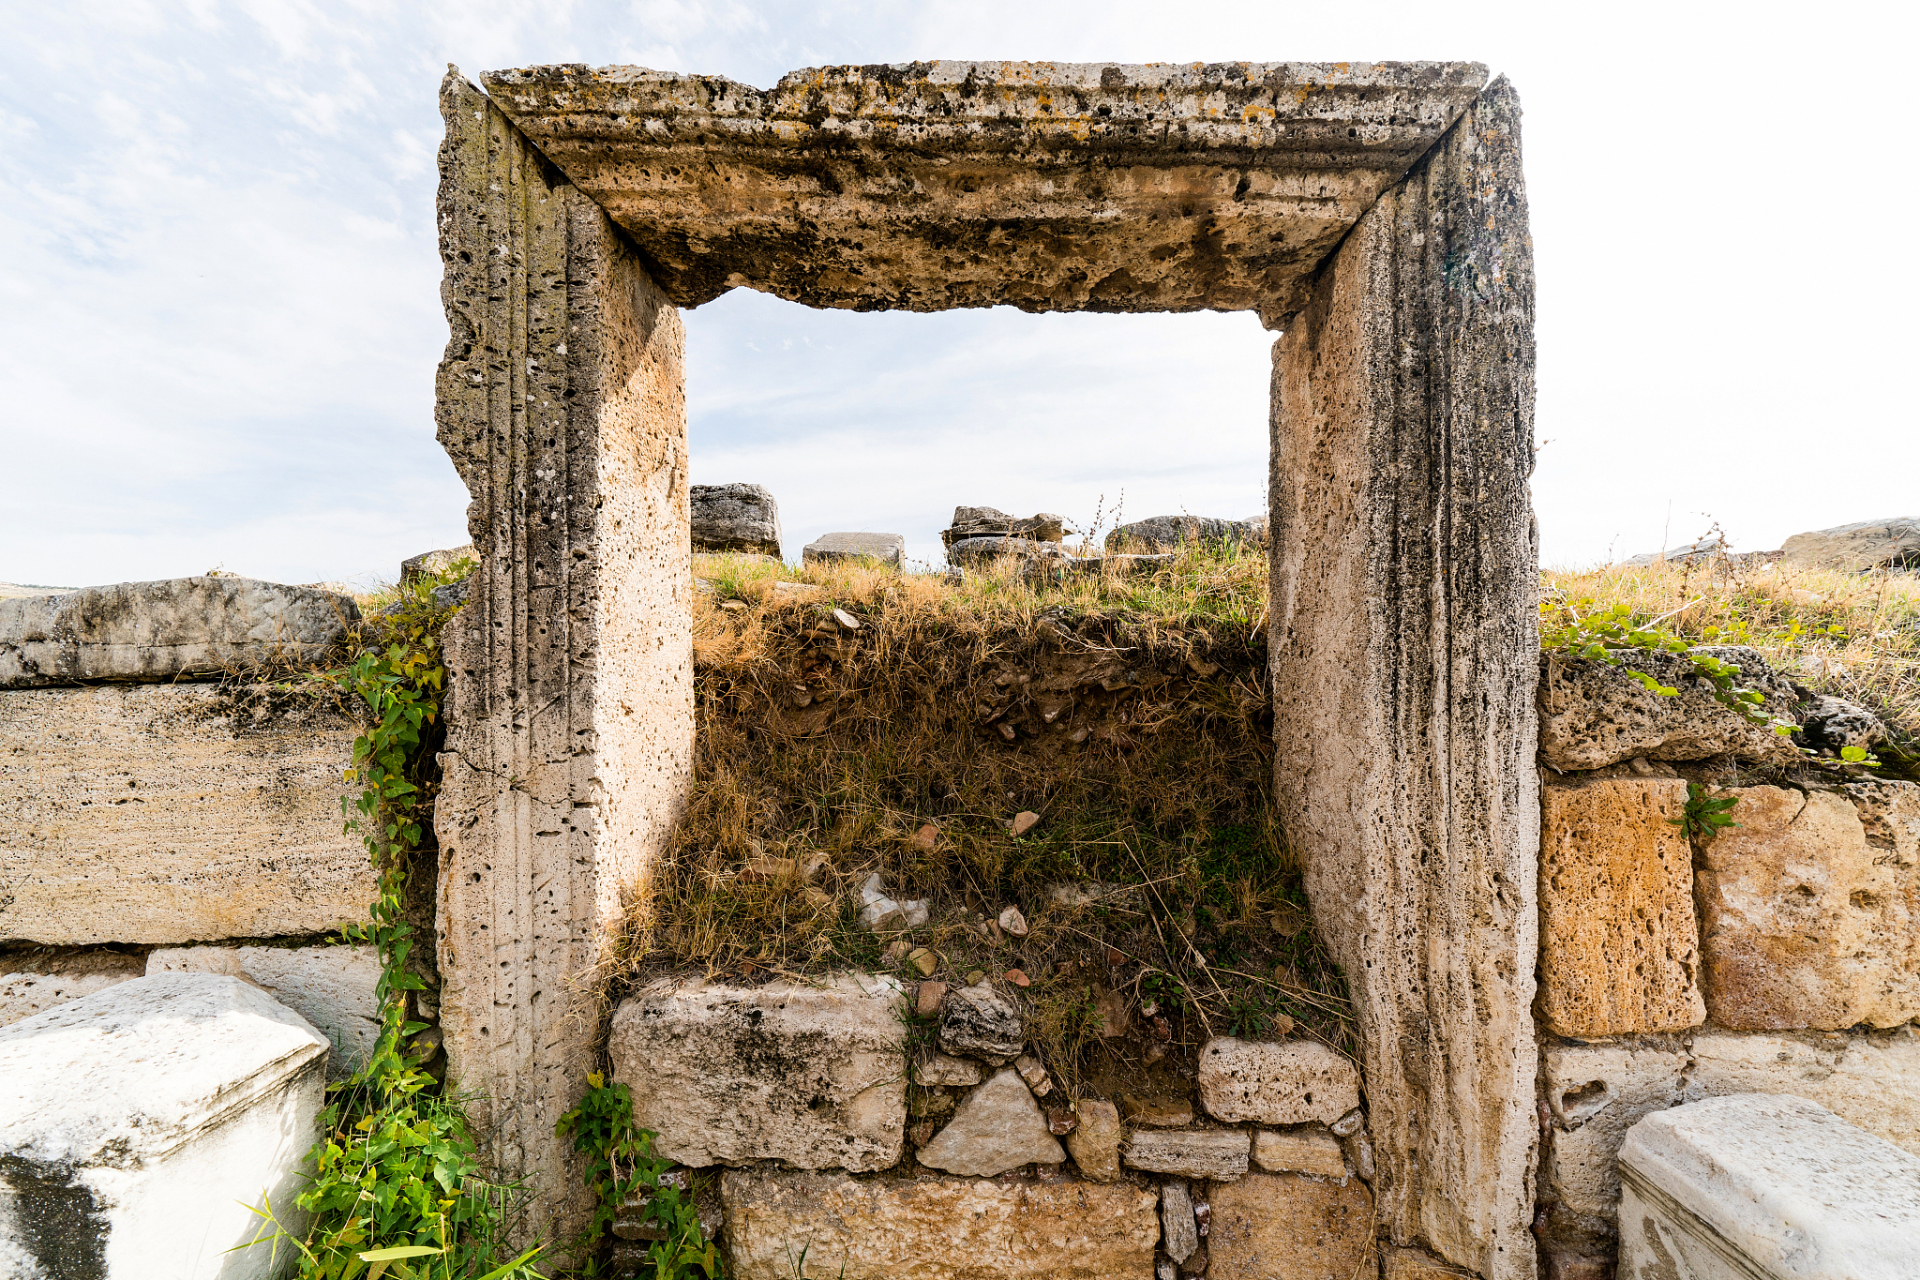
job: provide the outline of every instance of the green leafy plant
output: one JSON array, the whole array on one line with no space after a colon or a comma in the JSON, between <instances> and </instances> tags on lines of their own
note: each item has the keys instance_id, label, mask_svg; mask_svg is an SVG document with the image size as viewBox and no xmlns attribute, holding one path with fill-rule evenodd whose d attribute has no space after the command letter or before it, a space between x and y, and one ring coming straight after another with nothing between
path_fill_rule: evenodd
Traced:
<instances>
[{"instance_id":1,"label":"green leafy plant","mask_svg":"<svg viewBox=\"0 0 1920 1280\"><path fill-rule=\"evenodd\" d=\"M1687 800L1681 817L1667 820L1680 828L1689 839L1709 837L1720 830L1740 825L1729 816L1739 797L1713 798L1701 784L1689 783Z\"/></svg>"},{"instance_id":2,"label":"green leafy plant","mask_svg":"<svg viewBox=\"0 0 1920 1280\"><path fill-rule=\"evenodd\" d=\"M588 1089L580 1104L559 1118L555 1132L586 1157L585 1183L595 1198L595 1210L577 1250L587 1255L602 1241L625 1201L644 1192L644 1220L658 1229L662 1237L650 1243L646 1275L657 1280L720 1280L723 1270L716 1246L706 1239L695 1208L683 1187L665 1177L672 1163L652 1154L654 1133L634 1125L630 1092L625 1084L606 1082L600 1072L588 1075ZM584 1275L601 1275L596 1261L587 1261Z\"/></svg>"}]
</instances>

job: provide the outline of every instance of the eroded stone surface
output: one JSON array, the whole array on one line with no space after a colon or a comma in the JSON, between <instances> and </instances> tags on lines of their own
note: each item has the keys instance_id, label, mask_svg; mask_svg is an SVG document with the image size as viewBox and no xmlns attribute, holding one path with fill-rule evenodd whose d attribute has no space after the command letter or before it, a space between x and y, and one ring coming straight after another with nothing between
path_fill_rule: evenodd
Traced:
<instances>
[{"instance_id":1,"label":"eroded stone surface","mask_svg":"<svg viewBox=\"0 0 1920 1280\"><path fill-rule=\"evenodd\" d=\"M421 577L445 575L461 562L478 563L479 554L472 544L465 544L458 547L425 552L404 560L401 566L401 582L406 583Z\"/></svg>"},{"instance_id":2,"label":"eroded stone surface","mask_svg":"<svg viewBox=\"0 0 1920 1280\"><path fill-rule=\"evenodd\" d=\"M867 532L829 532L803 547L803 562L820 563L847 560L874 560L881 564L899 568L905 561L905 539L899 534Z\"/></svg>"},{"instance_id":3,"label":"eroded stone surface","mask_svg":"<svg viewBox=\"0 0 1920 1280\"><path fill-rule=\"evenodd\" d=\"M1238 1129L1214 1130L1133 1130L1122 1147L1122 1161L1128 1168L1219 1182L1230 1182L1246 1174L1248 1164L1250 1140L1248 1133Z\"/></svg>"},{"instance_id":4,"label":"eroded stone surface","mask_svg":"<svg viewBox=\"0 0 1920 1280\"><path fill-rule=\"evenodd\" d=\"M1198 1248L1200 1242L1193 1201L1184 1182L1179 1180L1170 1180L1162 1184L1160 1191L1160 1209L1162 1229L1161 1248L1175 1263L1184 1263Z\"/></svg>"},{"instance_id":5,"label":"eroded stone surface","mask_svg":"<svg viewBox=\"0 0 1920 1280\"><path fill-rule=\"evenodd\" d=\"M1813 1100L1855 1125L1920 1156L1920 1028L1909 1026L1869 1035L1696 1033L1691 1039L1691 1062L1685 1090L1686 1101L1743 1093L1789 1094Z\"/></svg>"},{"instance_id":6,"label":"eroded stone surface","mask_svg":"<svg viewBox=\"0 0 1920 1280\"><path fill-rule=\"evenodd\" d=\"M1077 1125L1066 1137L1066 1146L1082 1175L1095 1182L1113 1182L1120 1177L1119 1149L1123 1134L1117 1109L1110 1101L1082 1100L1076 1105Z\"/></svg>"},{"instance_id":7,"label":"eroded stone surface","mask_svg":"<svg viewBox=\"0 0 1920 1280\"><path fill-rule=\"evenodd\" d=\"M1485 68L1465 63L1238 63L1150 65L938 61L884 66L812 68L791 73L772 89L632 67L545 66L487 74L488 90L556 165L634 235L674 301L691 307L742 284L815 306L924 310L1009 304L1029 311L1259 309L1270 323L1304 305L1307 277L1359 216L1435 142L1485 83Z\"/></svg>"},{"instance_id":8,"label":"eroded stone surface","mask_svg":"<svg viewBox=\"0 0 1920 1280\"><path fill-rule=\"evenodd\" d=\"M1544 1053L1543 1090L1552 1115L1552 1131L1542 1158L1542 1193L1550 1208L1544 1245L1558 1251L1604 1253L1612 1250L1619 1192L1615 1158L1629 1128L1643 1116L1684 1102L1691 1057L1682 1043L1659 1041L1644 1043L1556 1045Z\"/></svg>"},{"instance_id":9,"label":"eroded stone surface","mask_svg":"<svg viewBox=\"0 0 1920 1280\"><path fill-rule=\"evenodd\" d=\"M324 1091L325 1039L268 995L228 976L171 974L134 979L0 1029L0 1273L22 1277L85 1276L101 1280L142 1280L160 1273L202 1280L261 1280L284 1273L290 1259L266 1245L244 1248L259 1232L255 1209L271 1208L288 1231L303 1235L306 1217L295 1204Z\"/></svg>"},{"instance_id":10,"label":"eroded stone surface","mask_svg":"<svg viewBox=\"0 0 1920 1280\"><path fill-rule=\"evenodd\" d=\"M165 947L155 949L147 958L146 973L192 972L227 974L263 989L319 1030L330 1041L329 1074L337 1078L349 1075L363 1066L375 1047L380 1031L380 1008L375 994L381 968L374 948L365 944L303 947L219 946Z\"/></svg>"},{"instance_id":11,"label":"eroded stone surface","mask_svg":"<svg viewBox=\"0 0 1920 1280\"><path fill-rule=\"evenodd\" d=\"M106 951L0 956L0 1027L115 985L144 975L145 961L140 955Z\"/></svg>"},{"instance_id":12,"label":"eroded stone surface","mask_svg":"<svg viewBox=\"0 0 1920 1280\"><path fill-rule=\"evenodd\" d=\"M1840 1029L1860 1024L1891 1027L1920 1015L1920 841L1895 840L1891 833L1920 825L1920 784L1880 784L1870 793L1869 808L1881 842L1873 842L1849 792L1757 786L1714 793L1738 800L1730 815L1736 823L1702 842L1697 881L1707 1006L1715 1025L1741 1030Z\"/></svg>"},{"instance_id":13,"label":"eroded stone surface","mask_svg":"<svg viewBox=\"0 0 1920 1280\"><path fill-rule=\"evenodd\" d=\"M1857 572L1886 567L1920 568L1920 519L1909 517L1865 521L1824 530L1791 535L1782 545L1784 563L1796 567L1833 568Z\"/></svg>"},{"instance_id":14,"label":"eroded stone surface","mask_svg":"<svg viewBox=\"0 0 1920 1280\"><path fill-rule=\"evenodd\" d=\"M1359 1104L1359 1073L1350 1060L1317 1041L1253 1042L1218 1036L1203 1047L1199 1055L1198 1084L1203 1107L1216 1119L1232 1123L1247 1121L1279 1125L1319 1122L1331 1124Z\"/></svg>"},{"instance_id":15,"label":"eroded stone surface","mask_svg":"<svg viewBox=\"0 0 1920 1280\"><path fill-rule=\"evenodd\" d=\"M1108 1280L1149 1275L1158 1231L1155 1193L1125 1183L1102 1185L1074 1180L1031 1182L944 1177L857 1180L838 1173L790 1173L764 1170L727 1170L720 1181L726 1209L725 1240L738 1280L792 1280L800 1247L806 1247L806 1274L846 1280Z\"/></svg>"},{"instance_id":16,"label":"eroded stone surface","mask_svg":"<svg viewBox=\"0 0 1920 1280\"><path fill-rule=\"evenodd\" d=\"M1019 1011L1009 999L996 991L988 980L972 986L949 991L942 1014L938 1034L940 1047L949 1054L978 1058L997 1065L1011 1060L1020 1053L1024 1045L1022 1020Z\"/></svg>"},{"instance_id":17,"label":"eroded stone surface","mask_svg":"<svg viewBox=\"0 0 1920 1280\"><path fill-rule=\"evenodd\" d=\"M960 1101L952 1120L917 1155L920 1164L961 1175L992 1176L1032 1163L1060 1164L1067 1155L1052 1134L1044 1115L1018 1072L1008 1067L999 1071Z\"/></svg>"},{"instance_id":18,"label":"eroded stone surface","mask_svg":"<svg viewBox=\"0 0 1920 1280\"><path fill-rule=\"evenodd\" d=\"M781 533L777 503L769 490L758 484L738 483L723 485L693 485L690 490L690 517L692 548L697 552L727 552L763 554L778 558L781 554Z\"/></svg>"},{"instance_id":19,"label":"eroded stone surface","mask_svg":"<svg viewBox=\"0 0 1920 1280\"><path fill-rule=\"evenodd\" d=\"M1686 783L1676 778L1558 780L1542 788L1541 940L1539 1009L1549 1028L1562 1036L1590 1037L1679 1030L1702 1023L1706 1013L1697 980L1700 959L1693 896L1692 849L1679 824L1687 799Z\"/></svg>"},{"instance_id":20,"label":"eroded stone surface","mask_svg":"<svg viewBox=\"0 0 1920 1280\"><path fill-rule=\"evenodd\" d=\"M1258 1167L1269 1172L1294 1172L1333 1178L1346 1177L1348 1172L1340 1139L1322 1129L1284 1131L1256 1130L1253 1136L1252 1161Z\"/></svg>"},{"instance_id":21,"label":"eroded stone surface","mask_svg":"<svg viewBox=\"0 0 1920 1280\"><path fill-rule=\"evenodd\" d=\"M376 888L361 841L341 831L342 772L351 759L356 725L330 706L266 686L227 688L205 683L11 691L0 696L0 938L64 945L151 943L322 933L364 918Z\"/></svg>"},{"instance_id":22,"label":"eroded stone surface","mask_svg":"<svg viewBox=\"0 0 1920 1280\"><path fill-rule=\"evenodd\" d=\"M1212 1280L1348 1280L1373 1273L1375 1267L1372 1195L1359 1179L1323 1179L1294 1174L1249 1173L1243 1180L1213 1190L1208 1276Z\"/></svg>"},{"instance_id":23,"label":"eroded stone surface","mask_svg":"<svg viewBox=\"0 0 1920 1280\"><path fill-rule=\"evenodd\" d=\"M1557 770L1593 770L1636 757L1664 761L1686 761L1728 756L1751 761L1791 765L1801 758L1791 739L1755 723L1715 699L1712 685L1684 656L1664 653L1623 654L1623 667L1549 654L1539 655L1540 761ZM1772 671L1756 651L1738 646L1702 646L1701 652L1741 666L1740 685L1765 695L1764 710L1778 719L1792 721L1797 697L1787 681ZM1679 692L1673 697L1657 694L1625 674L1628 668L1641 671Z\"/></svg>"},{"instance_id":24,"label":"eroded stone surface","mask_svg":"<svg viewBox=\"0 0 1920 1280\"><path fill-rule=\"evenodd\" d=\"M1244 520L1178 515L1167 515L1147 518L1118 526L1107 534L1104 545L1109 552L1161 552L1178 550L1185 543L1219 543L1252 544L1264 541L1266 530L1264 517Z\"/></svg>"},{"instance_id":25,"label":"eroded stone surface","mask_svg":"<svg viewBox=\"0 0 1920 1280\"><path fill-rule=\"evenodd\" d=\"M906 1062L902 1044L905 997L892 979L852 974L815 987L780 981L752 988L700 982L656 984L622 1002L614 1017L610 1050L616 1078L632 1090L635 1124L658 1133L653 1147L661 1156L694 1167L757 1159L781 1159L803 1168L882 1169L896 1163L904 1150Z\"/></svg>"}]
</instances>

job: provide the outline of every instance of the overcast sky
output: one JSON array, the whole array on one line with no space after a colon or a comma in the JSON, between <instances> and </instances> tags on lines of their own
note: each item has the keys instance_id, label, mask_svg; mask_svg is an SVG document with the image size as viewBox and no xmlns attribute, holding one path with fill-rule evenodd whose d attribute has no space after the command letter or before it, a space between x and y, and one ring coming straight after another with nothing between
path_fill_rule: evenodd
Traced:
<instances>
[{"instance_id":1,"label":"overcast sky","mask_svg":"<svg viewBox=\"0 0 1920 1280\"><path fill-rule=\"evenodd\" d=\"M1511 76L1520 91L1538 281L1540 463L1533 484L1547 564L1588 563L1687 541L1717 519L1739 548L1770 549L1793 531L1920 511L1920 426L1911 389L1919 276L1910 121L1914 6L1886 4L1231 3L1004 0L896 3L575 2L0 0L0 469L0 580L70 585L228 570L285 581L391 578L403 556L465 541L465 493L433 438L432 381L445 336L432 211L439 75L549 62L632 63L768 85L798 66L956 57L1093 61L1473 59ZM1269 335L1251 314L1029 316L1003 309L934 315L819 313L741 289L686 315L694 481L767 483L780 499L788 554L832 528L903 532L913 557L938 558L936 531L962 501L1092 520L1097 509L1244 516L1263 505Z\"/></svg>"}]
</instances>

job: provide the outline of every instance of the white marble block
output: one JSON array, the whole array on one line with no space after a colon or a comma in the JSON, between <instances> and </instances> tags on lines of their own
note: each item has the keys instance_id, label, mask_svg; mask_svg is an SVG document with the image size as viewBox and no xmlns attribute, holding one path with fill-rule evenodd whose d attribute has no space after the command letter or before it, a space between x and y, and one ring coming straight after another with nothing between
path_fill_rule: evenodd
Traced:
<instances>
[{"instance_id":1,"label":"white marble block","mask_svg":"<svg viewBox=\"0 0 1920 1280\"><path fill-rule=\"evenodd\" d=\"M248 1244L273 1234L255 1210L270 1208L290 1233L301 1234L306 1224L294 1203L323 1100L327 1041L298 1015L242 980L218 974L168 973L127 981L0 1029L0 1275L28 1280L81 1276L96 1280L271 1280L291 1273L295 1254L289 1242Z\"/></svg>"},{"instance_id":2,"label":"white marble block","mask_svg":"<svg viewBox=\"0 0 1920 1280\"><path fill-rule=\"evenodd\" d=\"M1816 1103L1788 1095L1742 1094L1712 1099L1650 1114L1630 1128L1620 1153L1619 1280L1911 1280L1920 1273L1920 1158L1852 1125Z\"/></svg>"}]
</instances>

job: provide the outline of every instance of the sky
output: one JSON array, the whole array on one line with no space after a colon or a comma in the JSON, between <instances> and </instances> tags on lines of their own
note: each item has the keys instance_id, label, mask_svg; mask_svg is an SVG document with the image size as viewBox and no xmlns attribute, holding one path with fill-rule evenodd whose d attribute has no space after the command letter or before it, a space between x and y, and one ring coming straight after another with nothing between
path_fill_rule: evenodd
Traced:
<instances>
[{"instance_id":1,"label":"sky","mask_svg":"<svg viewBox=\"0 0 1920 1280\"><path fill-rule=\"evenodd\" d=\"M1920 511L1920 413L1910 392L1920 276L1912 141L1901 142L1917 10L1889 3L1252 3L742 0L335 0L0 0L0 429L0 580L67 586L228 570L286 582L391 580L405 556L465 542L465 492L433 437L432 379L445 339L433 214L440 74L556 62L643 65L768 85L797 67L955 57L1095 61L1472 59L1519 88L1538 283L1538 464L1532 487L1546 565L1586 565L1689 541L1717 524L1737 549L1770 549L1793 532ZM1241 517L1263 509L1270 335L1251 314L1029 316L1003 308L927 315L819 312L739 289L685 315L693 482L768 484L780 502L787 555L830 529L901 532L914 559L938 560L937 532L957 503L1055 512L1079 524L1176 512Z\"/></svg>"}]
</instances>

